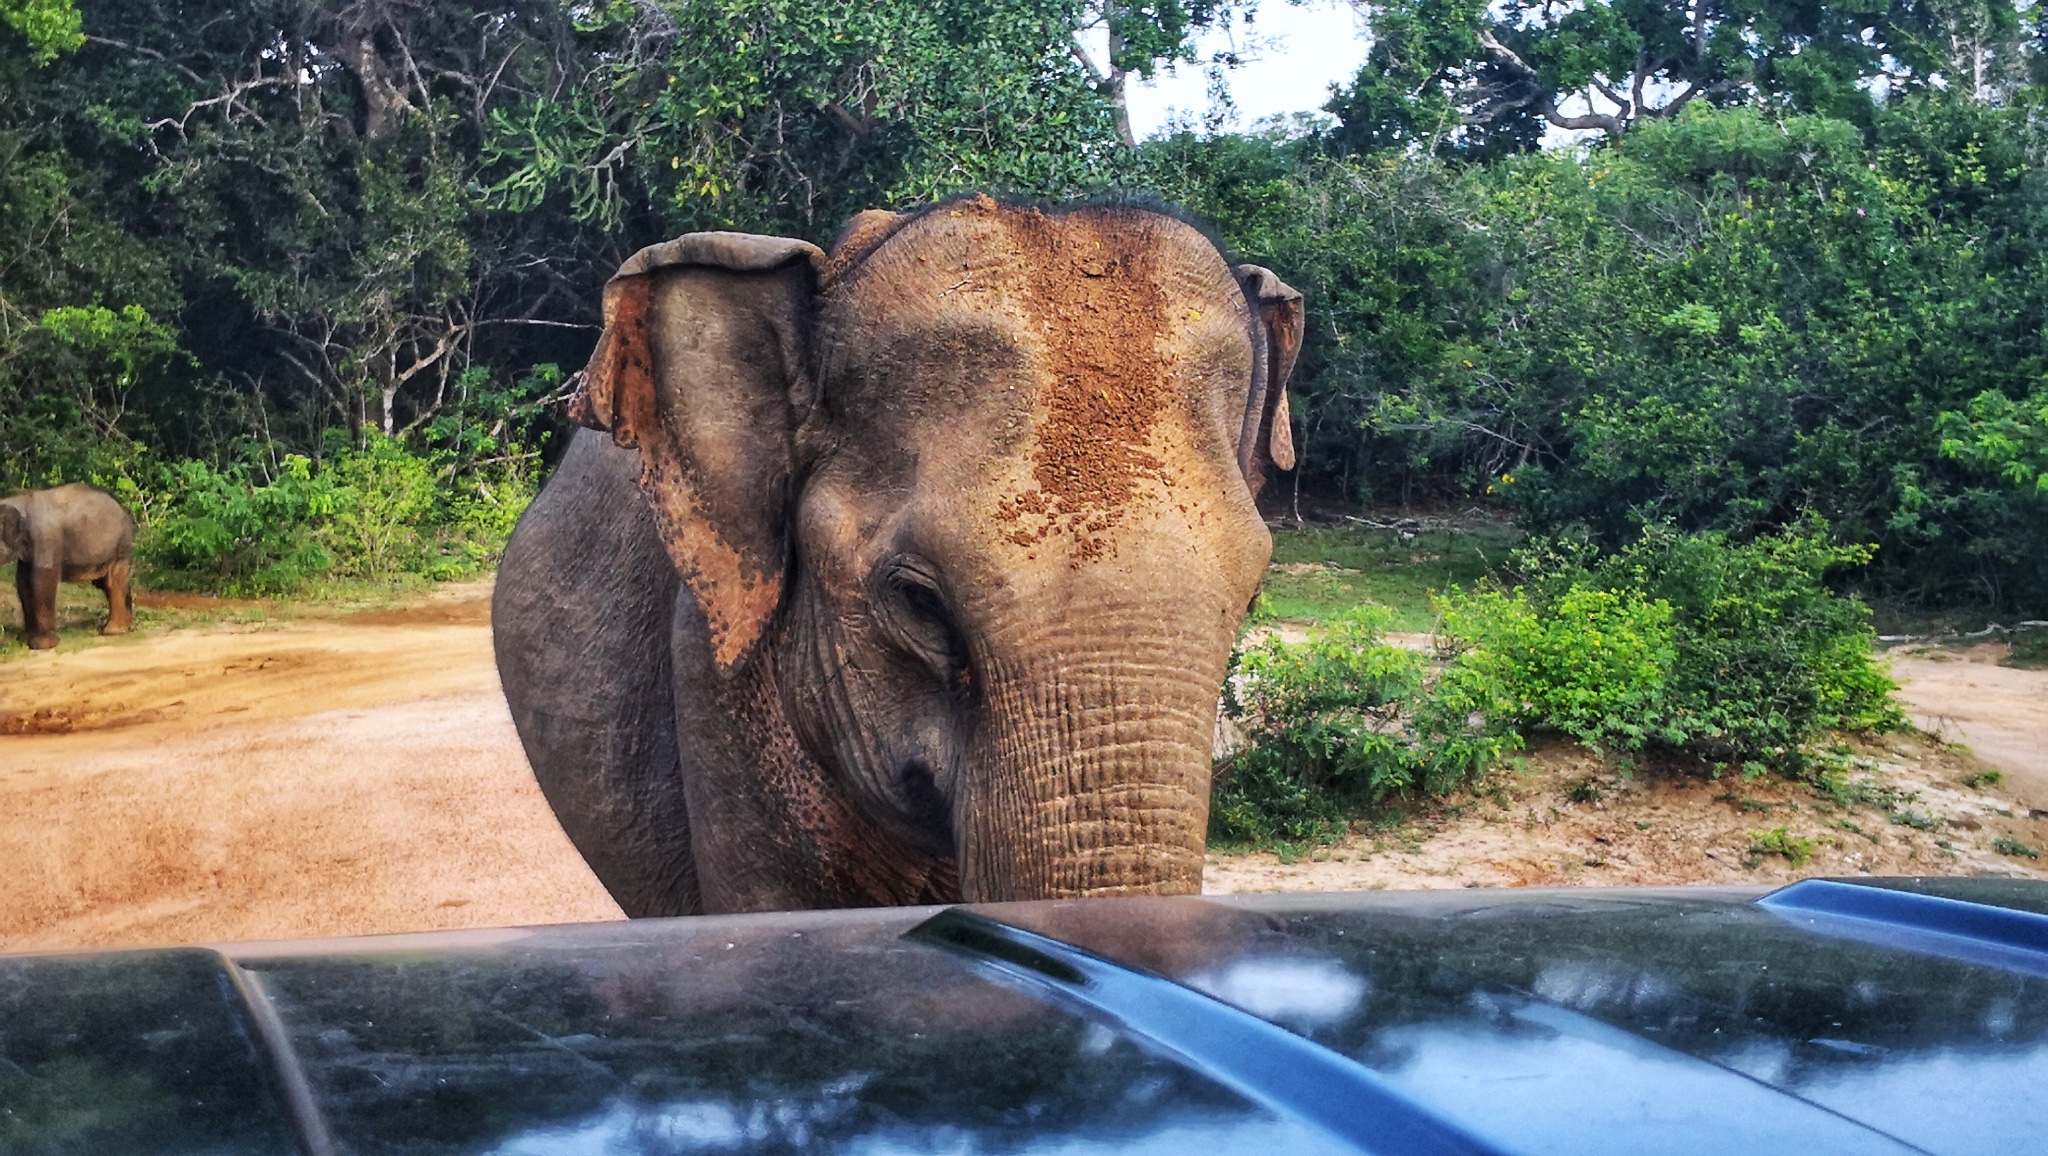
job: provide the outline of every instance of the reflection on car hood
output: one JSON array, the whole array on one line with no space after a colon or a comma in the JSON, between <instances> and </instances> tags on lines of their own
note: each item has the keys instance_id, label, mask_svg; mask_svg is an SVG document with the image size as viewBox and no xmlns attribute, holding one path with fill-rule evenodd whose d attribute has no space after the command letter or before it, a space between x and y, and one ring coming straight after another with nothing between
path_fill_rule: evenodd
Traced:
<instances>
[{"instance_id":1,"label":"reflection on car hood","mask_svg":"<svg viewBox=\"0 0 2048 1156\"><path fill-rule=\"evenodd\" d=\"M1411 1152L1602 1153L1762 1151L2000 1153L2040 1150L2048 1123L2048 885L2003 879L1805 882L1780 891L1599 889L1133 899L660 920L551 928L64 956L0 956L0 1153L726 1153L730 1152L969 1153Z\"/></svg>"}]
</instances>

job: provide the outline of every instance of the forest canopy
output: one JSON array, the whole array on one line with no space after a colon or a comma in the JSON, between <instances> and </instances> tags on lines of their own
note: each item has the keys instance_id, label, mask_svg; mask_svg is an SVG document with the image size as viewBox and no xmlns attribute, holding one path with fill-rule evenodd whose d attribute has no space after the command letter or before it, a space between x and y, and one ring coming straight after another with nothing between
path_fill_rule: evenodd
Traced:
<instances>
[{"instance_id":1,"label":"forest canopy","mask_svg":"<svg viewBox=\"0 0 2048 1156\"><path fill-rule=\"evenodd\" d=\"M1131 138L1122 98L1127 77L1193 59L1195 30L1257 15L1249 4L1075 0L625 0L577 4L394 0L0 0L0 489L86 479L123 493L152 529L159 572L217 589L284 589L315 571L453 573L488 561L563 429L558 404L595 338L597 286L636 247L691 229L732 228L829 240L847 215L979 189L1047 199L1145 192L1184 204L1309 296L1310 335L1293 388L1301 488L1369 502L1453 496L1505 503L1530 527L1619 548L1659 525L1750 540L1802 525L1877 548L1855 581L1922 604L2048 609L2048 176L2044 176L2043 8L1990 0L1673 0L1552 4L1390 0L1370 6L1371 55L1320 115L1242 132Z\"/></svg>"}]
</instances>

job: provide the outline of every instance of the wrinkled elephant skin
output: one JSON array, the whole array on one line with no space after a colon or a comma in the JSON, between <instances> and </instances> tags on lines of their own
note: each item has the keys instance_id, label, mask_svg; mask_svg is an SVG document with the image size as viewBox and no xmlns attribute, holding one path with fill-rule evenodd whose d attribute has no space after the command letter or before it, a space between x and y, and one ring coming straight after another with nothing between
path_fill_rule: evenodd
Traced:
<instances>
[{"instance_id":1,"label":"wrinkled elephant skin","mask_svg":"<svg viewBox=\"0 0 2048 1156\"><path fill-rule=\"evenodd\" d=\"M1268 471L1293 466L1284 388L1303 331L1300 297L1263 268L1231 267L1201 231L1164 212L1115 205L1046 212L973 197L911 214L862 213L829 255L799 240L698 233L638 253L606 288L605 329L571 412L599 433L582 433L507 547L494 610L501 679L535 772L569 834L623 907L635 915L1200 890L1215 706L1235 634L1271 553L1253 498Z\"/></svg>"},{"instance_id":2,"label":"wrinkled elephant skin","mask_svg":"<svg viewBox=\"0 0 2048 1156\"><path fill-rule=\"evenodd\" d=\"M135 526L129 514L110 494L82 483L48 489L21 491L0 499L0 564L15 561L15 584L22 608L24 637L31 650L56 647L56 606L59 582L92 582L106 595L110 612L103 634L127 633L132 624L130 573Z\"/></svg>"}]
</instances>

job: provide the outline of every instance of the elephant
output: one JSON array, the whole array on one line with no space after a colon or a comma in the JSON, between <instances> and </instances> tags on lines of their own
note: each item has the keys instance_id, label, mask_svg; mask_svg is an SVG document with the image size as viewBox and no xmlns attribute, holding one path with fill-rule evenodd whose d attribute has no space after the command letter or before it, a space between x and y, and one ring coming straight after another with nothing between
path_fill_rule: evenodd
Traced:
<instances>
[{"instance_id":1,"label":"elephant","mask_svg":"<svg viewBox=\"0 0 2048 1156\"><path fill-rule=\"evenodd\" d=\"M507 543L493 598L494 647L506 700L538 783L572 842L629 916L1200 891L1217 701L1240 624L1269 564L1272 540L1254 500L1269 472L1294 466L1285 388L1303 337L1302 297L1267 269L1232 263L1201 228L1166 207L1123 202L1037 207L977 195L899 213L869 210L849 221L829 253L801 239L698 232L639 251L605 287L603 330L569 411L583 427Z\"/></svg>"},{"instance_id":2,"label":"elephant","mask_svg":"<svg viewBox=\"0 0 2048 1156\"><path fill-rule=\"evenodd\" d=\"M107 597L109 612L102 634L125 634L132 626L130 571L136 524L114 496L92 486L75 483L48 489L21 491L0 499L0 563L16 561L15 583L22 609L24 635L31 650L56 647L56 608L59 581L94 583Z\"/></svg>"}]
</instances>

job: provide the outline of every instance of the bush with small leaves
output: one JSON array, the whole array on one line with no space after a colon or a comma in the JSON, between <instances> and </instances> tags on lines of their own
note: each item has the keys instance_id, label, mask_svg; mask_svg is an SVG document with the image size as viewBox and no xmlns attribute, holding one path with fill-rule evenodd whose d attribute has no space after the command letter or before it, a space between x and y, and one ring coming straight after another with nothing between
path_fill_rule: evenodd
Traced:
<instances>
[{"instance_id":1,"label":"bush with small leaves","mask_svg":"<svg viewBox=\"0 0 2048 1156\"><path fill-rule=\"evenodd\" d=\"M1520 741L1500 723L1506 712L1491 696L1490 683L1453 664L1432 676L1422 655L1389 645L1380 638L1390 615L1380 607L1363 607L1350 612L1305 642L1292 643L1271 636L1239 654L1226 690L1225 708L1245 729L1247 744L1219 766L1211 823L1212 835L1221 840L1266 845L1326 841L1344 834L1350 819L1392 795L1418 787L1437 795L1472 781Z\"/></svg>"},{"instance_id":2,"label":"bush with small leaves","mask_svg":"<svg viewBox=\"0 0 2048 1156\"><path fill-rule=\"evenodd\" d=\"M1773 854L1784 856L1795 870L1802 868L1810 861L1820 845L1820 839L1796 836L1790 832L1789 827L1781 826L1765 832L1752 831L1748 833L1752 841L1751 853L1758 856Z\"/></svg>"},{"instance_id":3,"label":"bush with small leaves","mask_svg":"<svg viewBox=\"0 0 2048 1156\"><path fill-rule=\"evenodd\" d=\"M534 491L529 477L512 467L490 474L461 470L447 452L412 450L396 440L371 434L356 448L332 430L324 457L318 462L303 455L286 455L272 464L253 449L245 460L220 468L195 460L173 462L139 504L146 510L137 544L144 580L153 586L241 595L283 595L300 591L314 580L329 577L388 582L410 576L442 581L471 574L494 560Z\"/></svg>"},{"instance_id":4,"label":"bush with small leaves","mask_svg":"<svg viewBox=\"0 0 2048 1156\"><path fill-rule=\"evenodd\" d=\"M1866 607L1829 589L1822 580L1829 569L1867 559L1868 549L1833 545L1813 526L1740 543L1720 533L1687 534L1653 525L1632 545L1603 557L1571 540L1540 542L1517 555L1526 580L1518 590L1455 591L1439 601L1442 634L1467 652L1460 660L1494 680L1520 729L1568 734L1592 746L1632 750L1656 746L1716 764L1793 769L1804 765L1804 746L1829 730L1880 731L1904 725L1890 680L1875 657Z\"/></svg>"}]
</instances>

